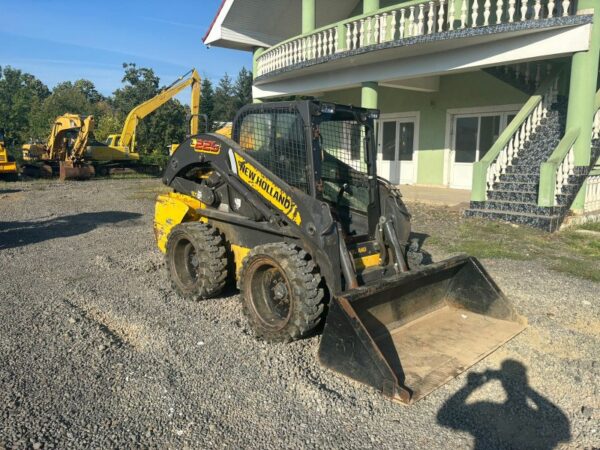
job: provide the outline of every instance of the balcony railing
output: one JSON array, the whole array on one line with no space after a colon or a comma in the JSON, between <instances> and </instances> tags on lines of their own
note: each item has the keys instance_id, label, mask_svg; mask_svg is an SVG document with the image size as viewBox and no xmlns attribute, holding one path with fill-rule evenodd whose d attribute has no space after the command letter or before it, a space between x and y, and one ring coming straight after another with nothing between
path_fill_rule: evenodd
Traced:
<instances>
[{"instance_id":1,"label":"balcony railing","mask_svg":"<svg viewBox=\"0 0 600 450\"><path fill-rule=\"evenodd\" d=\"M419 0L381 9L374 13L355 17L285 41L267 50L257 58L257 76L265 75L298 64L317 61L343 51L356 50L380 44L433 34L503 24L528 21L537 21L550 18L571 16L576 14L575 0L464 0Z\"/></svg>"}]
</instances>

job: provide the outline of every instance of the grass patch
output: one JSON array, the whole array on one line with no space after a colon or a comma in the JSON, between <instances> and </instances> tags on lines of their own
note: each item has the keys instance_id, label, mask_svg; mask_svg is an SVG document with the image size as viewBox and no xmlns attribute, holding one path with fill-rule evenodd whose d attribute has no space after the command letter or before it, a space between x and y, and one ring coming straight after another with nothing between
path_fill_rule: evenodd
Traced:
<instances>
[{"instance_id":1,"label":"grass patch","mask_svg":"<svg viewBox=\"0 0 600 450\"><path fill-rule=\"evenodd\" d=\"M550 234L533 228L476 219L461 219L455 228L448 227L439 234L430 238L428 242L449 252L462 252L480 258L526 260L540 260L546 262L550 268L559 272L594 281L600 282L600 234L580 232L577 230L600 231L600 223L591 223Z\"/></svg>"}]
</instances>

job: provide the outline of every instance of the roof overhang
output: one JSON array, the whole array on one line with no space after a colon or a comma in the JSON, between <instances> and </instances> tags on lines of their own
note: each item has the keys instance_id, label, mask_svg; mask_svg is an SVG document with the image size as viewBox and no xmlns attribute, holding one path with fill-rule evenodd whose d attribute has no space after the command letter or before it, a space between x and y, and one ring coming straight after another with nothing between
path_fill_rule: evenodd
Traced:
<instances>
[{"instance_id":1,"label":"roof overhang","mask_svg":"<svg viewBox=\"0 0 600 450\"><path fill-rule=\"evenodd\" d=\"M302 2L298 0L222 0L221 5L210 27L203 40L206 45L249 51L257 47L267 48L302 33ZM316 2L317 27L342 20L356 13L360 0L329 0L325 2Z\"/></svg>"}]
</instances>

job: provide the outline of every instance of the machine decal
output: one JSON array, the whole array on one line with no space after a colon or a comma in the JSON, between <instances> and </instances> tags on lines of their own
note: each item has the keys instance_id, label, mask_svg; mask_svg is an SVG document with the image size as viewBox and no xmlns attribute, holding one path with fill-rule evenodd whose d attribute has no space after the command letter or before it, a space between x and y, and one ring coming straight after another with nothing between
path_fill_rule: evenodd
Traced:
<instances>
[{"instance_id":1,"label":"machine decal","mask_svg":"<svg viewBox=\"0 0 600 450\"><path fill-rule=\"evenodd\" d=\"M221 145L217 142L210 140L203 139L199 139L193 138L191 144L191 146L196 152L205 153L216 155L220 153L221 149Z\"/></svg>"},{"instance_id":2,"label":"machine decal","mask_svg":"<svg viewBox=\"0 0 600 450\"><path fill-rule=\"evenodd\" d=\"M291 220L299 226L301 223L301 217L298 211L298 207L294 202L291 197L284 192L256 168L237 153L234 153L237 168L240 178L281 211Z\"/></svg>"}]
</instances>

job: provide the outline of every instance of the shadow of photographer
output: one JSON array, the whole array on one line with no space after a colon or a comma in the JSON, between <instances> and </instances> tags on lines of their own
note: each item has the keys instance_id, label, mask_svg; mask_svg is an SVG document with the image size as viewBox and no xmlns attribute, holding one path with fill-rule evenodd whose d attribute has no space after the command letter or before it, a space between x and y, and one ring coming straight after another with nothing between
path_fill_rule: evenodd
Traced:
<instances>
[{"instance_id":1,"label":"shadow of photographer","mask_svg":"<svg viewBox=\"0 0 600 450\"><path fill-rule=\"evenodd\" d=\"M482 373L473 372L468 374L467 383L447 401L438 412L437 419L439 424L451 429L469 432L475 439L475 449L504 448L552 449L562 442L567 442L571 439L570 424L568 418L558 407L529 386L526 367L518 361L508 359L503 362L499 371L486 371ZM500 380L508 399L503 403L488 401L467 402L468 396L491 380Z\"/></svg>"}]
</instances>

